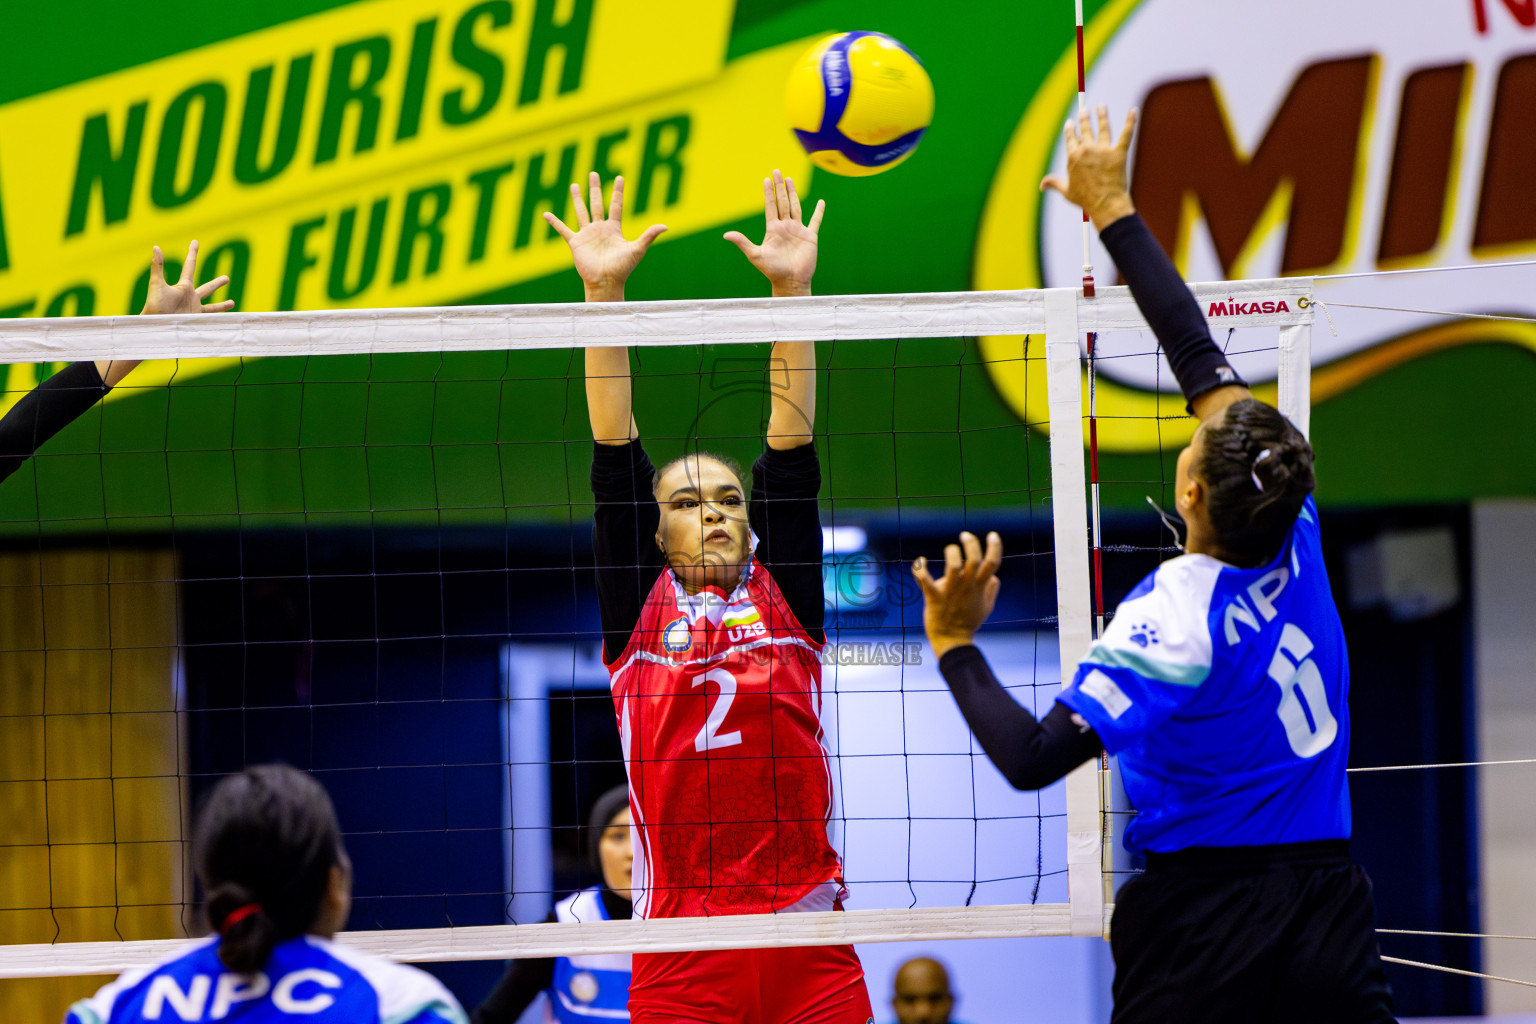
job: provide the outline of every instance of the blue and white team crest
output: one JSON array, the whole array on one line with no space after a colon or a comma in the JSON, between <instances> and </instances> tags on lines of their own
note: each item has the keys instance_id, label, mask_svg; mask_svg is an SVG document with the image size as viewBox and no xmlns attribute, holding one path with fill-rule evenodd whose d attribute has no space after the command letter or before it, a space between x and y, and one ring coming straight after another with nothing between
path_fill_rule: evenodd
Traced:
<instances>
[{"instance_id":1,"label":"blue and white team crest","mask_svg":"<svg viewBox=\"0 0 1536 1024\"><path fill-rule=\"evenodd\" d=\"M665 651L672 654L683 654L690 650L693 642L691 628L689 621L685 615L677 619L666 626L662 635L662 645Z\"/></svg>"},{"instance_id":2,"label":"blue and white team crest","mask_svg":"<svg viewBox=\"0 0 1536 1024\"><path fill-rule=\"evenodd\" d=\"M1202 554L1185 555L1165 563L1132 590L1059 699L1089 722L1110 753L1118 754L1126 792L1140 812L1125 832L1128 849L1159 852L1198 846L1263 845L1349 837L1350 815L1345 769L1348 750L1348 662L1341 624L1324 567L1315 505L1308 498L1281 551L1267 566L1239 569Z\"/></svg>"}]
</instances>

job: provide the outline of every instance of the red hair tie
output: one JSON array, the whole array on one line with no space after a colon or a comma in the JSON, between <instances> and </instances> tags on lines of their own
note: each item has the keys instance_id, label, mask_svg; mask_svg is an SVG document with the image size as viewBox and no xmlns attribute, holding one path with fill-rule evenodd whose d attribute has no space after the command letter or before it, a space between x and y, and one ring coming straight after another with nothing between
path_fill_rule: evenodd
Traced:
<instances>
[{"instance_id":1,"label":"red hair tie","mask_svg":"<svg viewBox=\"0 0 1536 1024\"><path fill-rule=\"evenodd\" d=\"M225 918L219 928L220 935L226 935L232 927L240 921L252 915L264 911L261 905L253 902L241 906L230 912Z\"/></svg>"}]
</instances>

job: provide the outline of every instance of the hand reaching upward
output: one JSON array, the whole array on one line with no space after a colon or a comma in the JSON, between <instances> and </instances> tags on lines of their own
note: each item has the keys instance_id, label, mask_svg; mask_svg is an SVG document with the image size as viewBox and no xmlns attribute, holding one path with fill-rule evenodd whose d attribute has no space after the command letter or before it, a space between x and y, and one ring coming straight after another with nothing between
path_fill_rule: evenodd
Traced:
<instances>
[{"instance_id":1,"label":"hand reaching upward","mask_svg":"<svg viewBox=\"0 0 1536 1024\"><path fill-rule=\"evenodd\" d=\"M564 238L571 250L575 268L585 284L588 301L618 301L623 299L625 282L657 236L668 229L663 225L653 225L634 241L625 240L622 227L622 204L624 179L620 176L614 179L611 200L605 217L603 209L601 182L598 173L592 172L589 179L589 205L584 205L579 184L571 184L577 230L573 231L553 213L545 212L544 219Z\"/></svg>"},{"instance_id":2,"label":"hand reaching upward","mask_svg":"<svg viewBox=\"0 0 1536 1024\"><path fill-rule=\"evenodd\" d=\"M945 546L945 575L936 581L930 574L926 558L919 557L913 564L913 572L925 597L924 624L933 651L938 658L952 648L972 643L977 630L991 614L1001 585L997 575L1002 559L1002 542L996 531L987 534L984 554L977 536L967 531L960 534L960 543Z\"/></svg>"},{"instance_id":3,"label":"hand reaching upward","mask_svg":"<svg viewBox=\"0 0 1536 1024\"><path fill-rule=\"evenodd\" d=\"M222 275L199 286L194 286L199 242L191 240L178 282L168 285L164 277L164 258L159 246L153 247L147 295L142 315L224 312L233 309L234 301L228 300L205 304L204 300L229 283L229 276ZM99 375L106 388L114 387L139 364L139 360L107 359L94 361Z\"/></svg>"},{"instance_id":4,"label":"hand reaching upward","mask_svg":"<svg viewBox=\"0 0 1536 1024\"><path fill-rule=\"evenodd\" d=\"M194 239L190 244L179 279L174 285L168 285L164 278L163 254L158 246L153 247L148 290L143 314L170 314L229 311L235 304L230 300L206 304L202 301L230 282L227 275L222 275L197 287L193 285L199 245Z\"/></svg>"},{"instance_id":5,"label":"hand reaching upward","mask_svg":"<svg viewBox=\"0 0 1536 1024\"><path fill-rule=\"evenodd\" d=\"M1067 158L1067 179L1049 175L1041 183L1041 190L1054 190L1085 210L1098 230L1135 211L1127 187L1126 165L1137 116L1137 110L1129 111L1122 131L1117 140L1113 134L1107 108L1101 105L1096 108L1097 132L1086 109L1075 123L1070 119L1065 126L1065 143Z\"/></svg>"},{"instance_id":6,"label":"hand reaching upward","mask_svg":"<svg viewBox=\"0 0 1536 1024\"><path fill-rule=\"evenodd\" d=\"M758 246L737 231L727 232L724 237L738 246L752 264L770 280L774 295L809 295L817 260L818 232L825 209L825 201L819 201L807 225L802 223L801 204L793 181L775 170L771 178L764 179L766 229L763 242Z\"/></svg>"}]
</instances>

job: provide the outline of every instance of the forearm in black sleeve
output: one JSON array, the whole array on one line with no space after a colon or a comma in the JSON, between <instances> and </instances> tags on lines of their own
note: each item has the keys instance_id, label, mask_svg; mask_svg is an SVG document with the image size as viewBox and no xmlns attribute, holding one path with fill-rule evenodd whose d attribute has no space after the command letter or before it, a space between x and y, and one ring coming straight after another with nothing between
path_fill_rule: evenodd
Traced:
<instances>
[{"instance_id":1,"label":"forearm in black sleeve","mask_svg":"<svg viewBox=\"0 0 1536 1024\"><path fill-rule=\"evenodd\" d=\"M659 523L659 509L651 489L654 469L639 440L622 445L595 444L590 481L596 504L594 515L594 549L601 620L604 633L604 662L610 664L622 654L639 619L643 603L662 568L662 557L654 541Z\"/></svg>"},{"instance_id":2,"label":"forearm in black sleeve","mask_svg":"<svg viewBox=\"0 0 1536 1024\"><path fill-rule=\"evenodd\" d=\"M749 522L758 539L757 560L768 568L796 619L818 641L822 638L825 610L822 582L823 547L818 502L821 480L819 461L812 443L785 450L767 448L754 465Z\"/></svg>"},{"instance_id":3,"label":"forearm in black sleeve","mask_svg":"<svg viewBox=\"0 0 1536 1024\"><path fill-rule=\"evenodd\" d=\"M541 992L550 988L553 984L554 958L517 959L510 963L505 973L491 992L472 1015L472 1024L513 1024Z\"/></svg>"},{"instance_id":4,"label":"forearm in black sleeve","mask_svg":"<svg viewBox=\"0 0 1536 1024\"><path fill-rule=\"evenodd\" d=\"M1042 721L1016 702L998 681L978 647L968 645L948 650L940 660L939 668L971 730L994 765L1017 790L1041 789L1102 752L1102 744L1092 729L1073 721L1073 712L1058 702Z\"/></svg>"},{"instance_id":5,"label":"forearm in black sleeve","mask_svg":"<svg viewBox=\"0 0 1536 1024\"><path fill-rule=\"evenodd\" d=\"M1245 385L1211 337L1209 327L1195 299L1173 265L1139 215L1133 213L1110 224L1099 234L1147 321L1152 328L1187 401L1220 386Z\"/></svg>"},{"instance_id":6,"label":"forearm in black sleeve","mask_svg":"<svg viewBox=\"0 0 1536 1024\"><path fill-rule=\"evenodd\" d=\"M107 390L93 361L83 361L70 364L44 381L22 398L0 421L0 481L10 476L45 443L99 400Z\"/></svg>"}]
</instances>

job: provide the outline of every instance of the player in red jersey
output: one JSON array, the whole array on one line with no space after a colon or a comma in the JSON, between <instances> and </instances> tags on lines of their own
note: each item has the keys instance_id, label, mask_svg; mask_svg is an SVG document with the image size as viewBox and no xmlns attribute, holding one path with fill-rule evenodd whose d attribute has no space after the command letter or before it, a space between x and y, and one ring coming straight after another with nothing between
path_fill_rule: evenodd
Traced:
<instances>
[{"instance_id":1,"label":"player in red jersey","mask_svg":"<svg viewBox=\"0 0 1536 1024\"><path fill-rule=\"evenodd\" d=\"M753 467L750 500L736 467L714 455L690 453L654 471L632 415L628 350L588 347L585 356L587 399L595 443L591 482L596 502L594 539L605 650L629 776L635 844L635 915L654 918L836 909L839 905L841 866L828 834L833 788L819 720L824 609L821 584L820 471L812 440L815 398L815 343L779 342L771 351L771 409L764 452ZM755 1024L862 1024L873 1019L861 968L852 946L635 954L629 1006L633 1021L748 1022ZM546 215L569 244L589 301L622 301L625 281L663 227L654 225L632 243L622 237L622 179L616 180L605 216L599 176L592 174L588 204L573 184L577 231ZM775 295L810 295L823 203L805 223L793 183L776 172L764 182L767 229L761 246L732 231L727 236L770 281Z\"/></svg>"}]
</instances>

